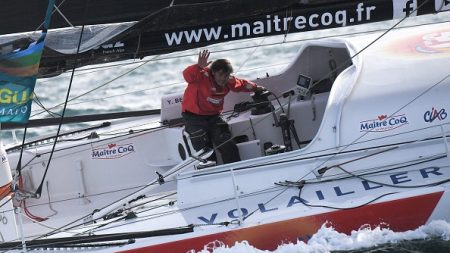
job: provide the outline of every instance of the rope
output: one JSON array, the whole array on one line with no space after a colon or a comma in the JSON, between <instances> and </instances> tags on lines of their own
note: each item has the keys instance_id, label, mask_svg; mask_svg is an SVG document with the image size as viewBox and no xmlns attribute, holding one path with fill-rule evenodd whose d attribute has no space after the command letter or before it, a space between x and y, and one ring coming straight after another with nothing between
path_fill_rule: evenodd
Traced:
<instances>
[{"instance_id":1,"label":"rope","mask_svg":"<svg viewBox=\"0 0 450 253\"><path fill-rule=\"evenodd\" d=\"M258 47L262 47L271 46L290 43L295 43L326 38L331 38L336 37L363 34L369 33L366 31L364 32L358 32L341 34L337 35L333 35L317 37L309 39L300 39L296 40L271 43L262 45L258 45ZM138 64L142 62L147 63L151 61L155 61L153 58L149 60L141 61L137 62L125 63L121 63L112 65L95 67L89 68L85 68L77 71L80 72L94 70L94 71L87 73L79 73L75 76L92 73L106 69L111 68L130 65L134 64ZM216 53L249 49L253 49L255 46L248 46L244 47L239 47L231 49L226 49L213 51L213 53ZM140 90L98 99L83 101L77 104L85 103L89 102L96 101L132 93L142 92L144 90ZM188 54L176 56L160 58L161 59L155 60L160 61L170 59L176 59L194 56L197 54ZM239 72L252 70L259 69L266 69L264 68L280 65L280 64L275 64L271 65L265 65L260 67L237 71ZM179 82L147 89L145 90L149 90L163 88L173 85L182 84L185 82ZM405 26L401 28L415 27L428 25L433 23L425 23L425 24ZM63 104L59 104L50 108L52 109L60 106ZM443 21L441 22L432 22L435 23L445 23L449 21ZM40 115L43 112L39 112L36 114L32 116ZM368 31L371 32L381 31L381 29L377 30ZM318 82L311 84L314 85L318 83ZM71 101L75 100L75 98L70 100ZM318 81L323 80L322 78ZM397 27L393 29L398 29ZM108 84L112 82L107 82Z\"/></svg>"},{"instance_id":2,"label":"rope","mask_svg":"<svg viewBox=\"0 0 450 253\"><path fill-rule=\"evenodd\" d=\"M86 92L74 97L70 99L67 97L65 102L52 107L50 108L45 111L53 109L62 105L64 105L64 109L63 109L65 112L66 104L68 103L79 98L88 94L105 86L122 77L130 73L146 64L148 62L144 62L136 67L131 69L108 81ZM30 117L32 117L36 116L44 112L42 111L40 112L35 114ZM73 73L70 82L70 86L72 83L73 77ZM77 54L78 54L80 45L79 45L77 50ZM74 66L72 74L73 72L74 74L75 68ZM159 55L154 57L155 58L159 57ZM83 33L83 28L82 31Z\"/></svg>"},{"instance_id":3,"label":"rope","mask_svg":"<svg viewBox=\"0 0 450 253\"><path fill-rule=\"evenodd\" d=\"M36 196L40 197L42 190L43 184L50 165L57 141L61 128L65 113L67 105L67 101L68 101L72 85L72 83L75 71L75 66L72 71L72 73L69 85L66 96L66 100L65 101L59 126L58 125L57 133L55 137L55 140L53 144L51 153L50 154L49 159L46 166L46 169L42 178L42 180L36 192ZM79 54L82 38L84 30L84 24L81 29L78 45L77 50L77 55Z\"/></svg>"},{"instance_id":4,"label":"rope","mask_svg":"<svg viewBox=\"0 0 450 253\"><path fill-rule=\"evenodd\" d=\"M72 78L73 76L74 70L72 73ZM355 57L357 55L352 56ZM362 50L359 52L360 53ZM67 103L67 98L66 101ZM383 33L383 35L384 35L384 34ZM375 41L374 40L374 42L375 42ZM365 49L365 48L364 47L364 49ZM83 95L84 95L84 94L83 93ZM78 98L78 97L77 96L77 98ZM48 169L48 166L47 167Z\"/></svg>"}]
</instances>

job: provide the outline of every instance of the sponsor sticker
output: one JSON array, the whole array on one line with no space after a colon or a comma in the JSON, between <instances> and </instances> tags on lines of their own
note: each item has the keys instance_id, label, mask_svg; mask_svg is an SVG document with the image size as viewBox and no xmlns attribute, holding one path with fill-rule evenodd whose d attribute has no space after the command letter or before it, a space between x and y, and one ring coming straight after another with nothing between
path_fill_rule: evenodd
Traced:
<instances>
[{"instance_id":1,"label":"sponsor sticker","mask_svg":"<svg viewBox=\"0 0 450 253\"><path fill-rule=\"evenodd\" d=\"M439 110L433 107L432 108L432 109L428 111L425 112L423 118L425 122L431 123L435 121L436 120L441 121L446 119L447 117L447 113L444 108L440 109Z\"/></svg>"},{"instance_id":2,"label":"sponsor sticker","mask_svg":"<svg viewBox=\"0 0 450 253\"><path fill-rule=\"evenodd\" d=\"M396 1L392 1L393 5L393 19L400 19L409 16L417 16L417 9L418 7L417 0L394 0Z\"/></svg>"},{"instance_id":3,"label":"sponsor sticker","mask_svg":"<svg viewBox=\"0 0 450 253\"><path fill-rule=\"evenodd\" d=\"M92 150L92 159L117 159L125 156L135 152L134 146L132 143L128 144L123 144L119 145L115 143L110 143L105 146L97 148Z\"/></svg>"},{"instance_id":4,"label":"sponsor sticker","mask_svg":"<svg viewBox=\"0 0 450 253\"><path fill-rule=\"evenodd\" d=\"M400 115L395 115L391 116L383 115L379 115L376 119L372 119L363 121L360 122L360 132L383 132L393 130L409 123L407 118L404 113Z\"/></svg>"}]
</instances>

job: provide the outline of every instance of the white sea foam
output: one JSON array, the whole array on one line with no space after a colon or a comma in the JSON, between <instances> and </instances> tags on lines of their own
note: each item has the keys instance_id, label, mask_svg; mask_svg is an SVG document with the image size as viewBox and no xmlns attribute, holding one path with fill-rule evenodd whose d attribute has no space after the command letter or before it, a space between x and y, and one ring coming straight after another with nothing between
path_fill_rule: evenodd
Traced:
<instances>
[{"instance_id":1,"label":"white sea foam","mask_svg":"<svg viewBox=\"0 0 450 253\"><path fill-rule=\"evenodd\" d=\"M392 243L398 243L403 241L420 240L434 238L438 238L446 241L450 240L450 223L441 220L437 220L420 227L415 230L400 232L395 232L389 229L377 227L376 228L364 227L356 231L352 231L350 235L338 232L332 227L324 225L315 233L307 243L300 241L294 243L281 245L274 251L261 250L254 247L247 242L237 242L233 247L225 247L221 242L216 242L206 245L204 250L197 253L206 253L210 252L217 253L267 253L271 252L276 253L324 253L334 251L339 251L354 250L374 247L385 244Z\"/></svg>"}]
</instances>

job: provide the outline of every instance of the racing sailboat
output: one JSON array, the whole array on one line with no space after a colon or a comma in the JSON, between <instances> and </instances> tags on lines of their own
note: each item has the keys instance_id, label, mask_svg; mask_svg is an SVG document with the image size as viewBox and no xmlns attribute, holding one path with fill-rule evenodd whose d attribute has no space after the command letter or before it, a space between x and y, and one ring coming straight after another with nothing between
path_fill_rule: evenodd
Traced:
<instances>
[{"instance_id":1,"label":"racing sailboat","mask_svg":"<svg viewBox=\"0 0 450 253\"><path fill-rule=\"evenodd\" d=\"M41 137L10 146L3 153L1 192L2 200L1 251L18 252L24 249L37 249L44 251L151 252L184 252L203 249L215 241L227 246L244 240L261 249L274 249L282 243L306 240L324 224L330 224L338 231L348 233L363 226L386 226L395 231L414 229L433 220L450 220L448 181L449 147L447 114L450 103L446 97L450 88L448 68L450 61L449 24L442 24L400 29L356 37L327 39L305 42L289 66L279 74L257 79L269 92L253 94L251 100L241 94L229 94L225 106L226 116L243 161L201 169L202 162L212 153L208 150L194 151L180 119L182 93L168 94L161 98L161 110L68 132L57 136ZM337 1L323 6L322 1L285 2L273 7L263 4L244 20L237 14L222 23L215 31L189 27L169 33L162 33L166 43L176 43L176 49L145 42L132 55L118 49L129 38L158 37L146 25L168 16L150 15L121 29L119 33L93 46L87 46L95 36L79 44L75 53L62 53L47 43L41 60L42 76L58 74L65 70L105 60L112 61L205 45L235 37L242 31L242 38L285 33L291 29L298 31L365 23L450 10L448 1L381 1ZM198 44L189 39L187 31L200 31ZM219 37L200 36L205 31L214 31ZM217 6L223 8L234 1L217 1ZM109 48L107 57L97 55L104 48ZM214 11L214 0L203 4ZM69 33L64 27L57 36ZM170 2L166 11L177 5ZM142 50L147 45L155 50Z\"/></svg>"}]
</instances>

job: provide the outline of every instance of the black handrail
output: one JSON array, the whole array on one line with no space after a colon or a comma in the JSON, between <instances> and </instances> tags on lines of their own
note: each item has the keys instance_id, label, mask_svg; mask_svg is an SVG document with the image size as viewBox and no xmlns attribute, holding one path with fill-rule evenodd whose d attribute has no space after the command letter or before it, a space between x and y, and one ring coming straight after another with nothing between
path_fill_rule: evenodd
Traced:
<instances>
[{"instance_id":1,"label":"black handrail","mask_svg":"<svg viewBox=\"0 0 450 253\"><path fill-rule=\"evenodd\" d=\"M160 109L154 109L152 110L146 110L125 112L107 113L103 114L83 115L78 116L64 117L63 124L78 123L88 122L93 121L107 120L124 118L146 116L151 115L155 115L160 114ZM28 128L35 127L39 127L57 125L60 123L61 119L59 118L46 118L42 119L28 120ZM6 122L1 124L1 130L17 129L24 128L25 124L14 123L10 122Z\"/></svg>"}]
</instances>

